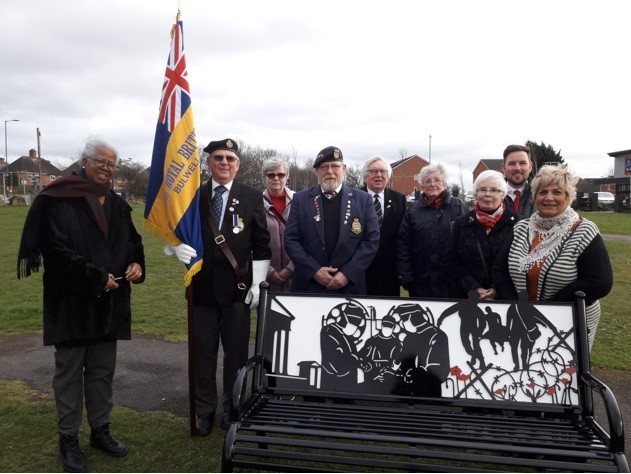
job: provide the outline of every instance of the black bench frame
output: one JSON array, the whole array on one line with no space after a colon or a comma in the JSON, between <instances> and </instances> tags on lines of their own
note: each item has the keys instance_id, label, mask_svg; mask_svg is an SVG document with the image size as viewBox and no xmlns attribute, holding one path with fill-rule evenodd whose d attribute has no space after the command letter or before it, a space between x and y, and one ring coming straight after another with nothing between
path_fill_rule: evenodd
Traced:
<instances>
[{"instance_id":1,"label":"black bench frame","mask_svg":"<svg viewBox=\"0 0 631 474\"><path fill-rule=\"evenodd\" d=\"M398 394L359 393L344 387L317 391L283 382L277 384L271 374L279 371L272 365L268 327L271 302L279 295L267 292L267 284L263 282L260 300L255 354L239 372L234 388L232 420L225 439L221 469L227 473L236 468L261 471L318 472L348 471L459 472L533 470L596 472L630 472L624 452L624 429L619 407L611 390L590 373L584 295L579 292L572 309L574 327L576 380L575 399L572 403L534 403L512 400L489 400ZM600 396L607 415L607 431L595 420L593 392ZM404 304L419 301L405 298L391 299ZM306 302L315 295L296 295L305 297Z\"/></svg>"}]
</instances>

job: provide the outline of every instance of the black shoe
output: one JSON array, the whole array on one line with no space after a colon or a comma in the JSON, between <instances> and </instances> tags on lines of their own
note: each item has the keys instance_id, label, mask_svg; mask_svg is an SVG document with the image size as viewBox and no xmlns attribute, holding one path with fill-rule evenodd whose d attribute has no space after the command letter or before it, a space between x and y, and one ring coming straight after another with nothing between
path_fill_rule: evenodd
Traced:
<instances>
[{"instance_id":1,"label":"black shoe","mask_svg":"<svg viewBox=\"0 0 631 474\"><path fill-rule=\"evenodd\" d=\"M228 413L224 413L221 420L221 427L224 429L228 429L231 423L229 414Z\"/></svg>"},{"instance_id":2,"label":"black shoe","mask_svg":"<svg viewBox=\"0 0 631 474\"><path fill-rule=\"evenodd\" d=\"M208 436L211 432L213 427L215 415L213 412L209 414L197 415L197 434L201 436Z\"/></svg>"},{"instance_id":3,"label":"black shoe","mask_svg":"<svg viewBox=\"0 0 631 474\"><path fill-rule=\"evenodd\" d=\"M128 451L126 445L122 442L113 438L110 434L109 429L109 422L101 427L96 429L92 429L90 439L90 446L101 450L105 453L113 457L122 457L126 455Z\"/></svg>"},{"instance_id":4,"label":"black shoe","mask_svg":"<svg viewBox=\"0 0 631 474\"><path fill-rule=\"evenodd\" d=\"M60 434L59 441L59 447L61 459L64 471L74 473L87 472L87 465L84 453L80 450L78 437L68 435Z\"/></svg>"}]
</instances>

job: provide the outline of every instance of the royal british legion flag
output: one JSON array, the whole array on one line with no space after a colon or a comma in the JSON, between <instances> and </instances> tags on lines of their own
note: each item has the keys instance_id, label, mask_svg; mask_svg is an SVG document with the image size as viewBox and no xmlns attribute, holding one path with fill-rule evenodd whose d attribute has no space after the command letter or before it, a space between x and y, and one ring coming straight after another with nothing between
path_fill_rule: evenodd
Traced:
<instances>
[{"instance_id":1,"label":"royal british legion flag","mask_svg":"<svg viewBox=\"0 0 631 474\"><path fill-rule=\"evenodd\" d=\"M145 227L167 243L173 245L184 243L194 248L198 256L190 261L185 277L185 285L189 285L194 274L201 269L203 249L199 211L199 199L201 178L199 153L197 145L183 43L183 24L178 13L177 21L172 30L172 42L163 83L159 114L155 135L145 210Z\"/></svg>"}]
</instances>

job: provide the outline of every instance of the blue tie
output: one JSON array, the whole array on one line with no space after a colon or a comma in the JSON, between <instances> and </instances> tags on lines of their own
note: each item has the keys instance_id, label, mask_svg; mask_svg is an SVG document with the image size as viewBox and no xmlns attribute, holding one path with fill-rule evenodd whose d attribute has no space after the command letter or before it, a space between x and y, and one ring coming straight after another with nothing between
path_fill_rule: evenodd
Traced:
<instances>
[{"instance_id":1,"label":"blue tie","mask_svg":"<svg viewBox=\"0 0 631 474\"><path fill-rule=\"evenodd\" d=\"M374 204L375 210L377 217L379 226L383 225L382 224L383 218L382 208L378 194L374 194Z\"/></svg>"},{"instance_id":2,"label":"blue tie","mask_svg":"<svg viewBox=\"0 0 631 474\"><path fill-rule=\"evenodd\" d=\"M211 210L214 218L218 225L220 225L220 221L223 207L223 202L222 195L227 189L223 185L219 185L214 189L215 193L212 199L211 204Z\"/></svg>"}]
</instances>

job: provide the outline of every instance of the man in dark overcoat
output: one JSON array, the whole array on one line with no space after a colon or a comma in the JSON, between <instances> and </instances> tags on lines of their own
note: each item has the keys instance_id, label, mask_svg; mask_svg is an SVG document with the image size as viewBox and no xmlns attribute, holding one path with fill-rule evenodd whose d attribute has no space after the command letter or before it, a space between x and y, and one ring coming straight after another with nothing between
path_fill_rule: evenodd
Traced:
<instances>
[{"instance_id":1,"label":"man in dark overcoat","mask_svg":"<svg viewBox=\"0 0 631 474\"><path fill-rule=\"evenodd\" d=\"M285 248L295 266L291 292L348 294L361 295L366 294L365 272L375 255L379 244L379 228L372 200L366 192L348 186L343 182L346 170L341 150L331 145L319 152L313 165L320 184L295 194L285 233Z\"/></svg>"},{"instance_id":2,"label":"man in dark overcoat","mask_svg":"<svg viewBox=\"0 0 631 474\"><path fill-rule=\"evenodd\" d=\"M18 277L26 277L38 269L43 255L44 345L55 345L55 370L53 385L58 417L60 455L64 470L70 472L86 472L86 459L79 446L78 436L82 419L84 396L88 421L91 428L90 445L114 457L124 456L127 452L125 444L110 435L109 425L112 408L112 383L116 365L117 340L131 339L130 283L141 283L145 277L145 261L142 241L133 224L129 205L110 189L118 161L118 154L113 145L101 139L92 138L86 144L81 156L82 168L78 175L59 178L42 190L35 200L26 219L18 259Z\"/></svg>"},{"instance_id":3,"label":"man in dark overcoat","mask_svg":"<svg viewBox=\"0 0 631 474\"><path fill-rule=\"evenodd\" d=\"M367 159L363 167L363 174L365 185L362 189L368 192L372 199L380 228L380 238L378 250L366 273L367 294L373 296L400 296L400 288L396 265L396 241L399 230L406 208L406 199L404 195L392 189L387 187L392 171L390 166L379 154Z\"/></svg>"}]
</instances>

